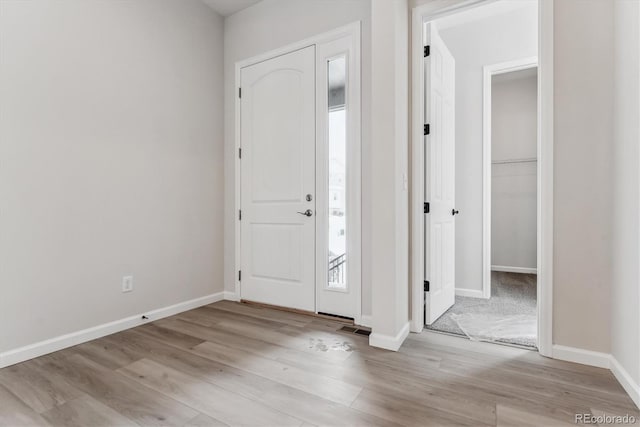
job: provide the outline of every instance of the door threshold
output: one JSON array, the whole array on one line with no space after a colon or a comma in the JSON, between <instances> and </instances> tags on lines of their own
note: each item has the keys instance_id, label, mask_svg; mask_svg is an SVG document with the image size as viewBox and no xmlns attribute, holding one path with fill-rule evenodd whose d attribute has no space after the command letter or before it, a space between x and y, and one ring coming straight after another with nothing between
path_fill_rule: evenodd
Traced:
<instances>
[{"instance_id":1,"label":"door threshold","mask_svg":"<svg viewBox=\"0 0 640 427\"><path fill-rule=\"evenodd\" d=\"M271 309L286 312L308 316L322 319L331 320L342 323L350 325L354 325L354 320L340 316L336 316L327 314L323 314L299 309L281 306L264 303L241 299L240 303L254 306L258 307Z\"/></svg>"},{"instance_id":2,"label":"door threshold","mask_svg":"<svg viewBox=\"0 0 640 427\"><path fill-rule=\"evenodd\" d=\"M474 342L480 342L490 344L494 344L525 350L537 352L539 351L537 347L530 347L507 342L493 341L476 341L472 340L466 335L457 334L449 332L441 331L433 329L425 328L424 327L423 332L427 332L459 338Z\"/></svg>"}]
</instances>

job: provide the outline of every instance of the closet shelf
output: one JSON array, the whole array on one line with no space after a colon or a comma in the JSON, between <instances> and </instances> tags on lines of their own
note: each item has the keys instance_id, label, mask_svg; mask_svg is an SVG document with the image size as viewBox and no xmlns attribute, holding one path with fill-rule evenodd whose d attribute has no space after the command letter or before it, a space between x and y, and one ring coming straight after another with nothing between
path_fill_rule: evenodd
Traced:
<instances>
[{"instance_id":1,"label":"closet shelf","mask_svg":"<svg viewBox=\"0 0 640 427\"><path fill-rule=\"evenodd\" d=\"M524 163L528 163L537 162L537 158L525 158L523 159L510 159L498 160L494 160L490 163L495 164L505 164Z\"/></svg>"}]
</instances>

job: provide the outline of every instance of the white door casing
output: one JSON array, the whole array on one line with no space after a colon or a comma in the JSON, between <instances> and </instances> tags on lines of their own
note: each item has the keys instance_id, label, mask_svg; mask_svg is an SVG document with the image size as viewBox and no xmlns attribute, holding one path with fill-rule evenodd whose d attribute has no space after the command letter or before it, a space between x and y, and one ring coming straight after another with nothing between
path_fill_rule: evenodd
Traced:
<instances>
[{"instance_id":1,"label":"white door casing","mask_svg":"<svg viewBox=\"0 0 640 427\"><path fill-rule=\"evenodd\" d=\"M429 290L425 296L425 323L430 325L455 303L455 110L455 60L440 37L434 24L430 23L427 26L427 44L429 48L429 54L425 59L426 118L425 123L429 124L429 133L425 138L425 199L429 204L429 213L425 214L425 278L429 283Z\"/></svg>"},{"instance_id":2,"label":"white door casing","mask_svg":"<svg viewBox=\"0 0 640 427\"><path fill-rule=\"evenodd\" d=\"M241 69L240 131L241 135L241 267L241 299L308 311L315 311L315 56L315 46L310 46ZM309 211L311 216L300 214Z\"/></svg>"}]
</instances>

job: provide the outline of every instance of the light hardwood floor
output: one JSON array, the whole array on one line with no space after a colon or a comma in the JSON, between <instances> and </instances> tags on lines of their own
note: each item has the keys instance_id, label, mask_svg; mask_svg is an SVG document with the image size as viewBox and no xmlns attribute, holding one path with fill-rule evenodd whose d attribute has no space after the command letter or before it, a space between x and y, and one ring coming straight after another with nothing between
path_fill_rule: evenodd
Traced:
<instances>
[{"instance_id":1,"label":"light hardwood floor","mask_svg":"<svg viewBox=\"0 0 640 427\"><path fill-rule=\"evenodd\" d=\"M640 416L635 406L609 371L543 358L534 352L496 345L480 343L434 333L412 334L397 353L371 348L367 337L338 331L342 323L272 309L223 301L0 370L0 425L120 426L139 425L186 426L252 425L268 426L347 425L373 426L488 425L540 426L573 425L575 413L622 415Z\"/></svg>"}]
</instances>

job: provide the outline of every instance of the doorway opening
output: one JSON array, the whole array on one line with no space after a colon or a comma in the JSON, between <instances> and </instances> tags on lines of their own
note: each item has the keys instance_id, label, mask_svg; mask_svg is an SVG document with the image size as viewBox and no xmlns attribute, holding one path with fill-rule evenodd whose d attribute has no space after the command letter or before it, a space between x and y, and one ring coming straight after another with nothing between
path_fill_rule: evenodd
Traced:
<instances>
[{"instance_id":1,"label":"doorway opening","mask_svg":"<svg viewBox=\"0 0 640 427\"><path fill-rule=\"evenodd\" d=\"M425 117L423 135L416 135L412 149L414 173L413 212L412 258L413 262L412 331L419 332L422 328L487 341L537 349L543 340L543 354L549 352L548 305L549 275L540 254L550 243L545 237L550 225L545 218L546 212L541 206L541 192L548 193L549 171L540 155L551 141L543 138L547 128L542 126L542 100L550 102L548 95L540 89L539 81L549 79L546 68L539 74L539 5L537 0L525 0L517 2L503 1L478 2L442 10L427 7L414 11L414 25L420 25L421 35L414 31L414 42L419 36L424 44L423 59L413 65L421 77L413 85L424 93L413 107ZM544 280L538 280L538 272L544 272ZM539 227L544 218L546 228Z\"/></svg>"},{"instance_id":2,"label":"doorway opening","mask_svg":"<svg viewBox=\"0 0 640 427\"><path fill-rule=\"evenodd\" d=\"M484 66L483 109L483 212L483 277L481 294L475 289L465 289L457 282L455 304L427 328L433 330L468 336L474 339L515 345L535 349L537 344L537 223L536 219L537 205L537 57ZM459 241L466 240L463 234Z\"/></svg>"}]
</instances>

